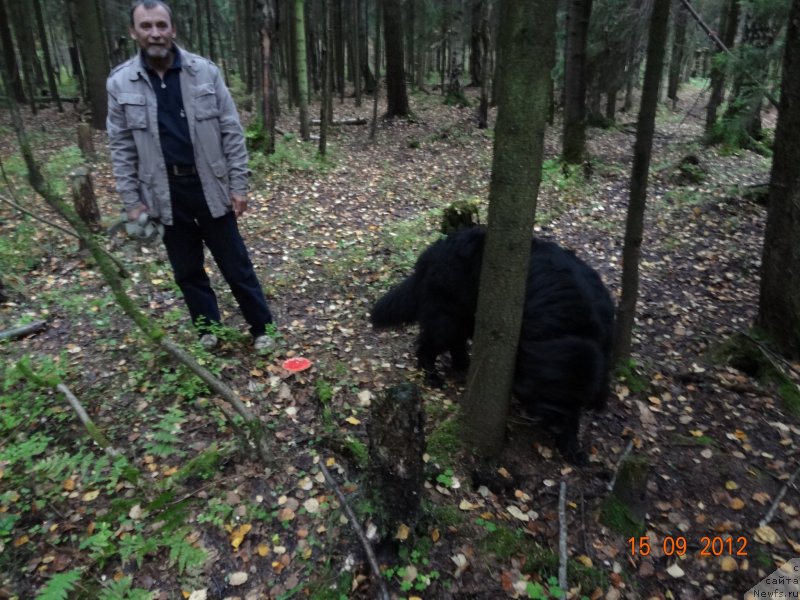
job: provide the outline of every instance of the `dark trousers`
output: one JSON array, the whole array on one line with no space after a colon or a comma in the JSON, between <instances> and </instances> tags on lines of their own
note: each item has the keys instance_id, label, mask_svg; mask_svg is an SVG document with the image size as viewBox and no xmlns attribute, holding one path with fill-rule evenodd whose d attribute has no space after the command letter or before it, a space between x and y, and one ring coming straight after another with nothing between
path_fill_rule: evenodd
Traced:
<instances>
[{"instance_id":1,"label":"dark trousers","mask_svg":"<svg viewBox=\"0 0 800 600\"><path fill-rule=\"evenodd\" d=\"M177 284L182 292L193 322L201 332L208 332L208 325L221 322L217 300L204 267L204 256L203 243L207 246L240 307L252 335L257 336L265 333L265 326L273 320L261 287L238 229L235 215L232 211L220 218L213 218L206 203L199 178L195 175L180 177L170 176L169 180L173 218L173 224L165 227L164 242Z\"/></svg>"}]
</instances>

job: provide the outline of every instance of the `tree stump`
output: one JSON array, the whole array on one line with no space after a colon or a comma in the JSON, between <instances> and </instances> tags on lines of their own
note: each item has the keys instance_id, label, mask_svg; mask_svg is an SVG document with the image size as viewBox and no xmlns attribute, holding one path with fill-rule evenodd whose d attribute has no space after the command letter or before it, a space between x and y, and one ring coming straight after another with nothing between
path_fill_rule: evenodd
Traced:
<instances>
[{"instance_id":1,"label":"tree stump","mask_svg":"<svg viewBox=\"0 0 800 600\"><path fill-rule=\"evenodd\" d=\"M425 450L424 415L419 388L413 384L407 383L394 386L378 396L373 403L367 432L369 437L369 462L368 473L372 488L372 497L376 510L376 521L384 539L396 538L400 527L404 525L413 530L419 513L424 477L423 455Z\"/></svg>"},{"instance_id":2,"label":"tree stump","mask_svg":"<svg viewBox=\"0 0 800 600\"><path fill-rule=\"evenodd\" d=\"M70 174L73 203L75 209L78 215L89 227L93 232L97 232L101 230L100 213L97 203L89 170L85 167L78 167ZM84 247L83 241L80 248Z\"/></svg>"},{"instance_id":3,"label":"tree stump","mask_svg":"<svg viewBox=\"0 0 800 600\"><path fill-rule=\"evenodd\" d=\"M92 134L92 129L90 125L86 123L79 123L77 129L77 143L82 155L86 160L93 161L96 157Z\"/></svg>"},{"instance_id":4,"label":"tree stump","mask_svg":"<svg viewBox=\"0 0 800 600\"><path fill-rule=\"evenodd\" d=\"M628 456L620 465L616 481L609 497L604 501L601 511L601 521L610 528L625 535L634 535L643 531L646 508L647 481L650 469L650 462L644 457Z\"/></svg>"}]
</instances>

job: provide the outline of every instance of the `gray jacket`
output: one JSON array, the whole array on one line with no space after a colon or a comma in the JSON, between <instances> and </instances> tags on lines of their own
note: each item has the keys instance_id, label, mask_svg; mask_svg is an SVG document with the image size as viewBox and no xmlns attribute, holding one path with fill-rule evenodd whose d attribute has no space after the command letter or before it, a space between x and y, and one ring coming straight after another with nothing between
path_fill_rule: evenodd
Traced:
<instances>
[{"instance_id":1,"label":"gray jacket","mask_svg":"<svg viewBox=\"0 0 800 600\"><path fill-rule=\"evenodd\" d=\"M142 202L150 214L169 226L173 222L167 174L159 138L156 97L139 54L132 58L113 69L107 80L108 104L107 130L117 191L127 211ZM231 194L246 194L248 187L248 159L243 132L235 105L216 65L204 58L179 48L182 60L180 78L184 107L194 150L195 163L209 209L214 218L231 211Z\"/></svg>"}]
</instances>

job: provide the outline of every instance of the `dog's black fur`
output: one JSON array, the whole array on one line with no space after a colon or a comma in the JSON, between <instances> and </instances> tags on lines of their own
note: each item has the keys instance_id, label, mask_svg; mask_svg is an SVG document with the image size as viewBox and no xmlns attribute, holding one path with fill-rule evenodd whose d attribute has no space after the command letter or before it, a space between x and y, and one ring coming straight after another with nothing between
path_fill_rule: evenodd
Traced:
<instances>
[{"instance_id":1,"label":"dog's black fur","mask_svg":"<svg viewBox=\"0 0 800 600\"><path fill-rule=\"evenodd\" d=\"M599 410L605 407L608 393L610 360L615 305L597 272L572 253L552 242L533 240L526 286L526 298L518 349L513 391L526 411L544 423L554 433L559 450L570 460L581 461L583 457L578 441L580 411L584 408ZM484 227L472 227L453 234L429 246L419 257L412 274L382 297L373 307L371 318L374 327L389 327L418 322L421 328L417 351L418 364L431 384L442 385L435 366L437 356L449 351L454 369L466 369L469 361L467 343L473 334L481 265L486 232Z\"/></svg>"}]
</instances>

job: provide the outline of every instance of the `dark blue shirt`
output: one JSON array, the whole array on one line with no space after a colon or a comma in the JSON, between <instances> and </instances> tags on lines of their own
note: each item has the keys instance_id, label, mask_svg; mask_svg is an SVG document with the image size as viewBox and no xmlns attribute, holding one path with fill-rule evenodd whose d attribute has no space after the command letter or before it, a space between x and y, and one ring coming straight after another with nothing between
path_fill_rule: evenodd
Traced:
<instances>
[{"instance_id":1,"label":"dark blue shirt","mask_svg":"<svg viewBox=\"0 0 800 600\"><path fill-rule=\"evenodd\" d=\"M181 53L174 47L174 57L171 65L165 74L163 81L153 69L148 67L143 54L142 59L148 74L157 99L157 116L160 140L164 160L167 165L193 165L195 161L189 129L183 105L182 91L180 85L180 73L182 66Z\"/></svg>"}]
</instances>

